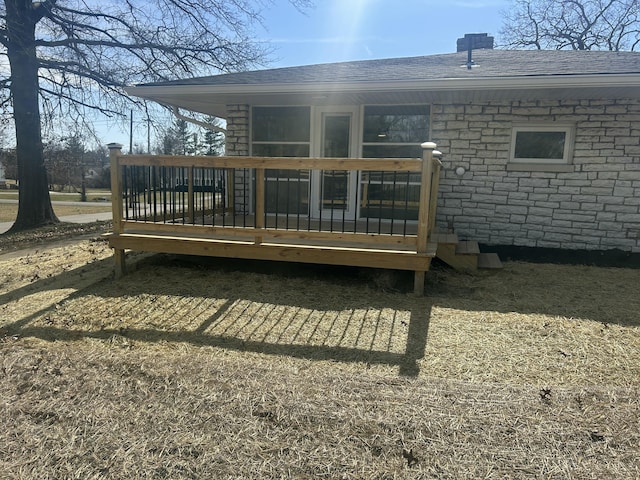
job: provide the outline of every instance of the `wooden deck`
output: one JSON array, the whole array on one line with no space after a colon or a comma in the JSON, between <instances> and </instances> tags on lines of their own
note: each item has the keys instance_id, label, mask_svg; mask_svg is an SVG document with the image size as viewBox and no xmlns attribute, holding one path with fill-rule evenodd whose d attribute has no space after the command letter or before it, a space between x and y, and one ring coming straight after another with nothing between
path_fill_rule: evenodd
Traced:
<instances>
[{"instance_id":1,"label":"wooden deck","mask_svg":"<svg viewBox=\"0 0 640 480\"><path fill-rule=\"evenodd\" d=\"M440 163L433 156L434 144L424 144L424 159L329 159L295 158L157 156L122 156L118 147L110 149L113 198L122 198L121 202L114 201L114 231L109 237L110 246L114 249L117 277L125 273L125 250L129 250L233 258L267 260L409 270L415 272L415 293L422 294L424 290L424 277L437 250L437 244L429 241L429 235L434 229L435 209ZM295 216L265 214L265 169L331 170L419 172L421 181L418 220L413 222L370 219L351 221ZM256 174L251 214L239 214L231 203L236 202L237 192L230 191L225 193L228 200L224 209L197 204L192 172L187 175L189 183L185 203L163 200L159 209L154 193L154 207L144 208L144 215L128 212L133 194L126 189L124 169L129 166L163 170L150 170L148 177L166 175L166 169L177 168L191 172L195 169L249 169Z\"/></svg>"}]
</instances>

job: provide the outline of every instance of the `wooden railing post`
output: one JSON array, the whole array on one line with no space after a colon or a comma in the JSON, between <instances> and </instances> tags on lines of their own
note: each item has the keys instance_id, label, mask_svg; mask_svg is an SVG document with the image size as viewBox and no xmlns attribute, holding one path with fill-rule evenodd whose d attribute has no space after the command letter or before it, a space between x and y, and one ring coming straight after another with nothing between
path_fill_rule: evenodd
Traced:
<instances>
[{"instance_id":1,"label":"wooden railing post","mask_svg":"<svg viewBox=\"0 0 640 480\"><path fill-rule=\"evenodd\" d=\"M426 253L428 248L427 244L428 242L430 222L430 203L431 197L433 169L433 152L436 148L436 144L432 142L426 142L421 145L423 149L420 195L418 218L417 243L417 253ZM424 291L425 271L415 271L414 290L415 294L422 295Z\"/></svg>"},{"instance_id":2,"label":"wooden railing post","mask_svg":"<svg viewBox=\"0 0 640 480\"><path fill-rule=\"evenodd\" d=\"M428 236L431 236L435 229L436 221L437 203L438 199L440 173L442 166L441 157L442 153L434 149L432 156L433 167L431 189L431 197L429 203L430 207L429 218L430 223L429 225Z\"/></svg>"},{"instance_id":3,"label":"wooden railing post","mask_svg":"<svg viewBox=\"0 0 640 480\"><path fill-rule=\"evenodd\" d=\"M123 198L122 173L119 158L121 154L122 145L117 143L111 143L107 145L109 150L110 162L111 192L112 214L113 231L114 235L118 235L122 233L123 229L122 225L123 219ZM120 278L125 272L125 254L123 249L114 249L115 269L115 277Z\"/></svg>"}]
</instances>

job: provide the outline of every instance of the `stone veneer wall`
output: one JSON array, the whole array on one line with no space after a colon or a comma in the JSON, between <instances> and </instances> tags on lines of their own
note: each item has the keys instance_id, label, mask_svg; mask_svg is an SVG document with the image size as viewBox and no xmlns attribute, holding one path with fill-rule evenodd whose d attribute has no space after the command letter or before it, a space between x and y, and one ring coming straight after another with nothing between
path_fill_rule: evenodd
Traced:
<instances>
[{"instance_id":1,"label":"stone veneer wall","mask_svg":"<svg viewBox=\"0 0 640 480\"><path fill-rule=\"evenodd\" d=\"M593 250L619 249L632 252L640 252L640 100L564 100L566 101L496 102L463 105L432 104L431 138L444 154L437 222L443 227L453 227L460 237L473 239L485 244ZM568 123L577 127L571 172L527 171L509 171L507 165L509 160L512 123L526 121ZM467 172L460 176L455 175L455 167L463 166Z\"/></svg>"},{"instance_id":2,"label":"stone veneer wall","mask_svg":"<svg viewBox=\"0 0 640 480\"><path fill-rule=\"evenodd\" d=\"M444 228L453 227L462 238L474 239L484 244L595 250L619 249L636 253L640 252L640 100L605 100L489 102L482 104L434 104L431 108L432 122L430 135L444 155L437 222ZM527 171L508 171L512 124L526 121L568 123L575 125L576 130L571 172ZM249 105L228 105L226 155L249 155ZM247 192L249 177L238 172L235 177L237 209L243 205L243 191ZM460 177L453 172L457 166L465 167L466 173Z\"/></svg>"},{"instance_id":3,"label":"stone veneer wall","mask_svg":"<svg viewBox=\"0 0 640 480\"><path fill-rule=\"evenodd\" d=\"M225 140L226 155L233 156L249 156L249 105L227 105L227 116L226 120L227 124L227 132Z\"/></svg>"},{"instance_id":4,"label":"stone veneer wall","mask_svg":"<svg viewBox=\"0 0 640 480\"><path fill-rule=\"evenodd\" d=\"M249 156L249 114L250 110L249 105L227 105L227 131L225 139L225 155L232 156ZM250 211L251 194L249 194L250 190L250 176L248 170L235 170L234 181L235 209L237 213L246 213Z\"/></svg>"}]
</instances>

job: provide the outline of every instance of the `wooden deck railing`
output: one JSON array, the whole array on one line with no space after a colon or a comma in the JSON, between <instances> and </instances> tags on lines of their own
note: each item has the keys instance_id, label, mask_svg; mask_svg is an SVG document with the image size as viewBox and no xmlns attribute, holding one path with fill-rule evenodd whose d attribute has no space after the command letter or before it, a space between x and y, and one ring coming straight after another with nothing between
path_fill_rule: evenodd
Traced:
<instances>
[{"instance_id":1,"label":"wooden deck railing","mask_svg":"<svg viewBox=\"0 0 640 480\"><path fill-rule=\"evenodd\" d=\"M113 211L113 234L109 240L115 251L117 276L124 272L124 248L173 253L189 253L215 256L297 261L414 270L416 292L424 289L424 275L435 252L428 239L434 228L439 178L441 164L433 154L436 144L424 143L422 159L364 159L330 158L169 156L159 155L121 155L120 145L110 144ZM363 172L357 182L356 202L367 211L366 218L355 219L347 216L343 198L332 198L323 219L323 209L312 217L309 192L312 171L333 172L338 178L347 172Z\"/></svg>"}]
</instances>

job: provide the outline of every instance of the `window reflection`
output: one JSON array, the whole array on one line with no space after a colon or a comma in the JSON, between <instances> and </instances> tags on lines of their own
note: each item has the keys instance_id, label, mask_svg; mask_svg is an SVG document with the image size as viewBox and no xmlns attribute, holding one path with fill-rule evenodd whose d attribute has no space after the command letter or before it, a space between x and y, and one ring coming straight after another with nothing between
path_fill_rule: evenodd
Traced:
<instances>
[{"instance_id":1,"label":"window reflection","mask_svg":"<svg viewBox=\"0 0 640 480\"><path fill-rule=\"evenodd\" d=\"M365 107L363 137L363 143L421 143L427 140L429 121L429 106L369 106Z\"/></svg>"}]
</instances>

